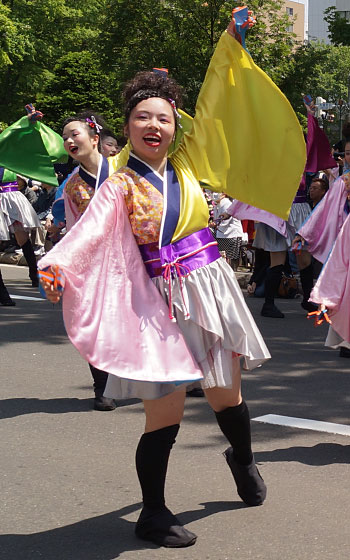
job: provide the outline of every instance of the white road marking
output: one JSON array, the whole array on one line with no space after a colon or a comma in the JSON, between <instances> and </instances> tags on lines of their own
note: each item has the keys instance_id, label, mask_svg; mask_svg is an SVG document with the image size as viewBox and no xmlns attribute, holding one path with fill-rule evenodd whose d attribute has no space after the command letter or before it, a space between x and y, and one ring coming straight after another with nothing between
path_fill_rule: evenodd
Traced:
<instances>
[{"instance_id":1,"label":"white road marking","mask_svg":"<svg viewBox=\"0 0 350 560\"><path fill-rule=\"evenodd\" d=\"M258 422L278 425L310 430L324 432L346 436L350 436L350 425L346 425L333 423L314 420L292 417L272 414L269 414L251 419Z\"/></svg>"},{"instance_id":2,"label":"white road marking","mask_svg":"<svg viewBox=\"0 0 350 560\"><path fill-rule=\"evenodd\" d=\"M42 298L32 297L26 296L22 296L10 294L11 299L23 300L40 301L47 301L46 299Z\"/></svg>"}]
</instances>

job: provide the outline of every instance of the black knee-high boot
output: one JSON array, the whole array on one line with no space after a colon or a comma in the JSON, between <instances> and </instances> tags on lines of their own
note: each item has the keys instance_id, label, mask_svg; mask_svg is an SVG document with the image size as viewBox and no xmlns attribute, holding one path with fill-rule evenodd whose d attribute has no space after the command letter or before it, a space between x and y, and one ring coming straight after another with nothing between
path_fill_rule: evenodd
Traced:
<instances>
[{"instance_id":1,"label":"black knee-high boot","mask_svg":"<svg viewBox=\"0 0 350 560\"><path fill-rule=\"evenodd\" d=\"M21 248L28 265L29 269L29 278L31 279L33 288L39 286L37 266L37 263L32 244L28 239L25 244Z\"/></svg>"},{"instance_id":2,"label":"black knee-high boot","mask_svg":"<svg viewBox=\"0 0 350 560\"><path fill-rule=\"evenodd\" d=\"M0 304L4 306L14 306L16 305L14 301L12 300L4 283L2 278L1 269L0 271Z\"/></svg>"},{"instance_id":3,"label":"black knee-high boot","mask_svg":"<svg viewBox=\"0 0 350 560\"><path fill-rule=\"evenodd\" d=\"M179 521L165 506L164 492L167 467L171 449L174 443L180 426L177 424L143 434L139 442L136 454L136 468L142 491L143 501L144 506L136 525L135 531L137 536L161 546L170 547L185 547L194 544L197 536L186 530Z\"/></svg>"},{"instance_id":4,"label":"black knee-high boot","mask_svg":"<svg viewBox=\"0 0 350 560\"><path fill-rule=\"evenodd\" d=\"M261 311L261 315L266 317L279 318L284 318L284 314L280 311L274 303L274 299L277 295L279 286L281 281L283 269L283 265L278 265L273 267L268 268L265 281L265 303L264 303Z\"/></svg>"},{"instance_id":5,"label":"black knee-high boot","mask_svg":"<svg viewBox=\"0 0 350 560\"><path fill-rule=\"evenodd\" d=\"M230 468L236 483L238 493L242 500L248 505L252 506L261 505L264 501L266 497L266 487L262 478L255 464L251 448L251 436L249 410L244 400L240 405L233 407L229 407L219 412L215 413L219 427L231 445L232 446L223 453Z\"/></svg>"},{"instance_id":6,"label":"black knee-high boot","mask_svg":"<svg viewBox=\"0 0 350 560\"><path fill-rule=\"evenodd\" d=\"M300 305L306 310L310 312L317 310L317 305L312 303L308 301L313 287L313 267L311 263L309 266L301 270L300 271L300 277L303 293L303 300Z\"/></svg>"}]
</instances>

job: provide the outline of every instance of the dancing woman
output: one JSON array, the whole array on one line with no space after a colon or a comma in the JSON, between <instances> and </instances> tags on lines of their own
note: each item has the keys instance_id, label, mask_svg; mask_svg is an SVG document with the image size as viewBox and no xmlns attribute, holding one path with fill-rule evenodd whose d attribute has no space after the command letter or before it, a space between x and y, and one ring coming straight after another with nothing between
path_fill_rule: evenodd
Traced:
<instances>
[{"instance_id":1,"label":"dancing woman","mask_svg":"<svg viewBox=\"0 0 350 560\"><path fill-rule=\"evenodd\" d=\"M40 227L40 222L32 206L26 198L20 191L18 187L16 174L6 169L0 167L0 210L2 217L3 227L0 226L0 240L5 240L10 238L8 234L13 233L19 246L22 250L27 262L29 270L29 277L33 287L37 287L39 284L37 273L37 264L34 250L29 237L32 230ZM4 305L15 305L9 303Z\"/></svg>"},{"instance_id":2,"label":"dancing woman","mask_svg":"<svg viewBox=\"0 0 350 560\"><path fill-rule=\"evenodd\" d=\"M136 534L141 538L167 547L182 547L194 544L196 536L185 529L165 505L164 490L169 455L176 438L183 413L186 384L200 379L208 401L214 412L219 426L230 445L225 454L240 496L247 505L261 505L266 497L266 487L255 465L251 447L250 422L248 408L241 395L241 360L245 368L256 367L269 358L269 353L246 305L232 269L221 257L208 227L208 208L198 181L225 187L231 167L226 163L218 164L218 146L213 127L216 117L228 100L229 76L244 51L235 39L235 23L231 23L218 45L200 95L191 134L185 136L177 149L168 159L168 150L176 132L181 94L179 86L172 80L150 72L140 72L125 88L125 131L133 148L128 163L104 182L75 228L39 263L44 275L43 285L49 299L56 303L63 292L49 282L50 269L56 264L62 270L59 274L64 291L63 304L66 328L71 339L84 357L95 366L109 372L105 395L121 398L137 396L143 399L146 418L145 431L137 447L136 464L144 505L136 526ZM228 156L235 150L232 139L221 136Z\"/></svg>"}]
</instances>

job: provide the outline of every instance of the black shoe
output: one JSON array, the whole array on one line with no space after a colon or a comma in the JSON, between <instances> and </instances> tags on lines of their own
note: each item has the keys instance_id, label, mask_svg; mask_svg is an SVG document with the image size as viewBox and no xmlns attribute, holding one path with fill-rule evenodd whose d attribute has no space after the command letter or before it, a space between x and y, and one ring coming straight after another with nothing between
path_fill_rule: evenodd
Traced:
<instances>
[{"instance_id":1,"label":"black shoe","mask_svg":"<svg viewBox=\"0 0 350 560\"><path fill-rule=\"evenodd\" d=\"M317 305L311 302L307 301L302 301L301 303L301 307L305 310L309 312L312 312L317 311L318 307Z\"/></svg>"},{"instance_id":2,"label":"black shoe","mask_svg":"<svg viewBox=\"0 0 350 560\"><path fill-rule=\"evenodd\" d=\"M116 409L116 404L114 400L114 399L109 398L101 396L96 396L94 399L94 409L100 411L111 411Z\"/></svg>"},{"instance_id":3,"label":"black shoe","mask_svg":"<svg viewBox=\"0 0 350 560\"><path fill-rule=\"evenodd\" d=\"M339 352L339 357L348 358L350 358L350 349L349 349L345 347L340 347Z\"/></svg>"},{"instance_id":4,"label":"black shoe","mask_svg":"<svg viewBox=\"0 0 350 560\"><path fill-rule=\"evenodd\" d=\"M150 541L157 545L172 548L178 548L191 546L196 543L197 536L183 527L177 518L165 506L160 510L152 510L145 507L143 508L136 524L135 531L138 538L145 540Z\"/></svg>"},{"instance_id":5,"label":"black shoe","mask_svg":"<svg viewBox=\"0 0 350 560\"><path fill-rule=\"evenodd\" d=\"M223 453L232 473L237 486L237 491L242 500L249 506L255 506L262 505L266 497L267 491L266 486L255 464L254 459L252 461L249 465L241 465L234 460L232 447L230 447Z\"/></svg>"},{"instance_id":6,"label":"black shoe","mask_svg":"<svg viewBox=\"0 0 350 560\"><path fill-rule=\"evenodd\" d=\"M268 303L264 303L264 304L261 310L261 315L265 317L278 318L284 318L284 314L273 304Z\"/></svg>"},{"instance_id":7,"label":"black shoe","mask_svg":"<svg viewBox=\"0 0 350 560\"><path fill-rule=\"evenodd\" d=\"M15 306L16 304L11 298L7 292L5 292L0 294L0 304L4 306Z\"/></svg>"},{"instance_id":8,"label":"black shoe","mask_svg":"<svg viewBox=\"0 0 350 560\"><path fill-rule=\"evenodd\" d=\"M193 388L192 390L186 391L186 395L190 397L200 398L205 396L204 393L203 388L202 390L199 386L198 388Z\"/></svg>"}]
</instances>

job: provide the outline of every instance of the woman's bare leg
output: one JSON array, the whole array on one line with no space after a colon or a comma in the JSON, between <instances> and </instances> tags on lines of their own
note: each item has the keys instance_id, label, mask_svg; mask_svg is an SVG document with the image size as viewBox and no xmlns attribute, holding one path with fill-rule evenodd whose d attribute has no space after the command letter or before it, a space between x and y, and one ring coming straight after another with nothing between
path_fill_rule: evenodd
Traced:
<instances>
[{"instance_id":1,"label":"woman's bare leg","mask_svg":"<svg viewBox=\"0 0 350 560\"><path fill-rule=\"evenodd\" d=\"M185 397L185 390L181 391L176 391L162 398L151 400L144 400L143 403L146 416L145 433L151 432L169 426L176 424L180 424L183 416Z\"/></svg>"}]
</instances>

